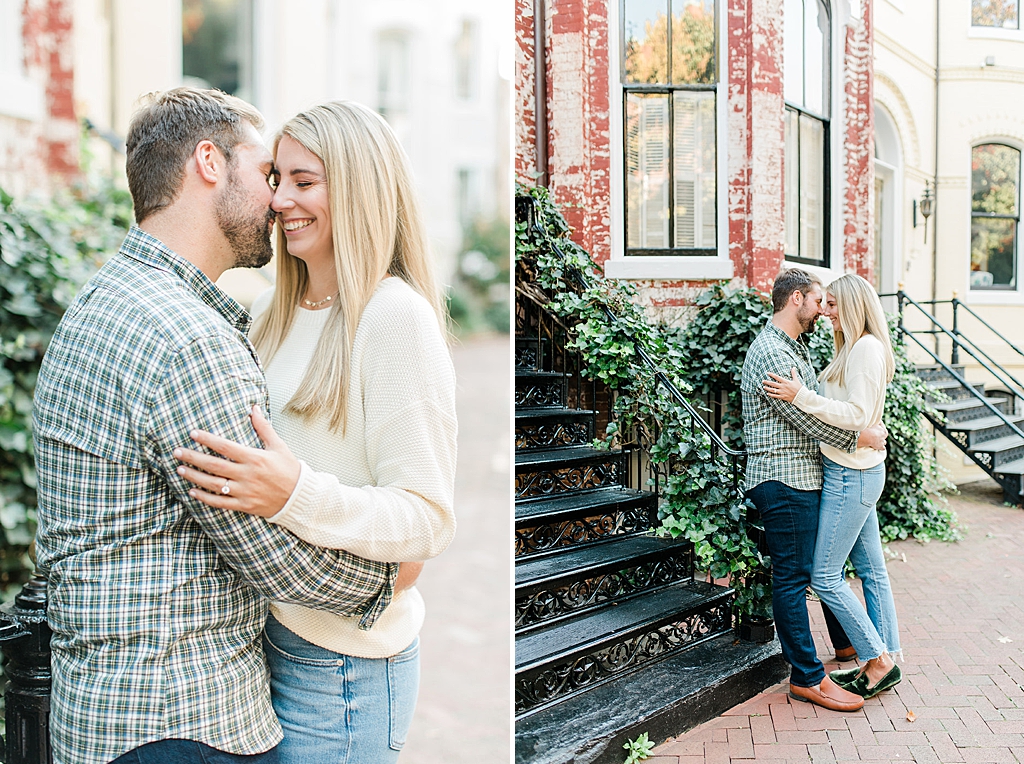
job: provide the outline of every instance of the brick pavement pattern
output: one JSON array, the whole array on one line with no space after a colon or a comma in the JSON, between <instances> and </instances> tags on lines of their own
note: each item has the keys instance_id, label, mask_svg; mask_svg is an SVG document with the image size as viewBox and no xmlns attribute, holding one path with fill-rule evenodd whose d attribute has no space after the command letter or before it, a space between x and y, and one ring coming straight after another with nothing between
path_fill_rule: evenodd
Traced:
<instances>
[{"instance_id":1,"label":"brick pavement pattern","mask_svg":"<svg viewBox=\"0 0 1024 764\"><path fill-rule=\"evenodd\" d=\"M963 487L963 495L949 498L966 529L964 541L954 543L902 541L889 545L895 556L888 564L901 629L903 681L894 689L868 700L861 712L837 713L788 697L788 684L779 684L713 720L656 747L644 764L719 764L747 762L822 762L917 762L921 764L972 764L984 762L1024 762L1024 521L1024 509L1002 506L1000 490L988 481ZM817 649L824 663L832 654L818 601L808 601ZM826 672L840 666L826 661Z\"/></svg>"}]
</instances>

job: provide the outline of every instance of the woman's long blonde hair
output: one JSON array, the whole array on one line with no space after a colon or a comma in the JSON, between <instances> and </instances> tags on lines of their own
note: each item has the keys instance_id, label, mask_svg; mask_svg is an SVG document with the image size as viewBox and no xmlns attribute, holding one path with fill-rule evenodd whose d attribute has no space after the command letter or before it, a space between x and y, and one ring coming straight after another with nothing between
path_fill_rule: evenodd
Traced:
<instances>
[{"instance_id":1,"label":"woman's long blonde hair","mask_svg":"<svg viewBox=\"0 0 1024 764\"><path fill-rule=\"evenodd\" d=\"M892 380L895 370L895 362L888 327L880 301L873 287L863 278L855 274L846 274L833 281L825 290L835 297L840 323L842 329L834 334L835 352L832 362L821 372L820 380L837 382L841 387L846 385L846 367L851 349L866 331L881 342L885 350L885 377L886 383Z\"/></svg>"},{"instance_id":2,"label":"woman's long blonde hair","mask_svg":"<svg viewBox=\"0 0 1024 764\"><path fill-rule=\"evenodd\" d=\"M388 275L400 278L431 303L442 331L447 337L447 316L444 299L436 278L407 157L387 122L367 107L352 102L332 101L310 108L286 122L274 143L275 156L282 137L288 136L320 159L325 168L339 293L304 378L285 410L306 417L327 412L332 430L344 432L347 405L350 358L359 319L379 283ZM288 253L285 237L278 223L276 287L271 306L254 325L251 338L265 364L270 362L286 337L308 285L308 273L304 261Z\"/></svg>"}]
</instances>

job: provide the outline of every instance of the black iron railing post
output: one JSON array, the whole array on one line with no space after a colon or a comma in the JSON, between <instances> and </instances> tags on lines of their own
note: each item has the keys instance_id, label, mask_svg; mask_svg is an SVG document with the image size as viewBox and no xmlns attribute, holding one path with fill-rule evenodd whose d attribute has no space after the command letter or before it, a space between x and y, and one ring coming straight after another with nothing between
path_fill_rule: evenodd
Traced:
<instances>
[{"instance_id":1,"label":"black iron railing post","mask_svg":"<svg viewBox=\"0 0 1024 764\"><path fill-rule=\"evenodd\" d=\"M952 333L954 336L952 345L951 360L951 366L957 366L959 357L959 343L958 310L959 300L956 292L954 290L952 300Z\"/></svg>"},{"instance_id":2,"label":"black iron railing post","mask_svg":"<svg viewBox=\"0 0 1024 764\"><path fill-rule=\"evenodd\" d=\"M4 669L9 682L5 695L5 721L6 725L5 764L52 764L49 734L51 677L50 664L50 630L46 620L46 597L47 579L43 573L37 572L16 597L14 602L0 609L0 646L6 659Z\"/></svg>"}]
</instances>

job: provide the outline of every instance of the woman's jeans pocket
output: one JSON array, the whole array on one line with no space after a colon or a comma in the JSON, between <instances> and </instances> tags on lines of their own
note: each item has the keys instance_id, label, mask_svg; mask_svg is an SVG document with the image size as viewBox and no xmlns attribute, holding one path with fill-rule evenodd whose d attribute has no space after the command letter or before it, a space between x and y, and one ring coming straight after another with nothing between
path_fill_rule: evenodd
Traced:
<instances>
[{"instance_id":1,"label":"woman's jeans pocket","mask_svg":"<svg viewBox=\"0 0 1024 764\"><path fill-rule=\"evenodd\" d=\"M860 471L860 503L866 507L875 507L883 492L885 483L885 471L884 462L871 468Z\"/></svg>"},{"instance_id":2,"label":"woman's jeans pocket","mask_svg":"<svg viewBox=\"0 0 1024 764\"><path fill-rule=\"evenodd\" d=\"M379 762L385 764L395 762L407 736L414 712L419 682L419 648L417 639L405 650L389 658L363 658L336 653L308 642L286 628L270 616L263 636L271 675L272 701L284 732L284 738L279 747L282 764Z\"/></svg>"},{"instance_id":3,"label":"woman's jeans pocket","mask_svg":"<svg viewBox=\"0 0 1024 764\"><path fill-rule=\"evenodd\" d=\"M411 724L417 698L420 674L419 659L419 637L408 648L399 654L386 659L390 712L390 725L389 744L392 750L400 751L406 742L407 734Z\"/></svg>"}]
</instances>

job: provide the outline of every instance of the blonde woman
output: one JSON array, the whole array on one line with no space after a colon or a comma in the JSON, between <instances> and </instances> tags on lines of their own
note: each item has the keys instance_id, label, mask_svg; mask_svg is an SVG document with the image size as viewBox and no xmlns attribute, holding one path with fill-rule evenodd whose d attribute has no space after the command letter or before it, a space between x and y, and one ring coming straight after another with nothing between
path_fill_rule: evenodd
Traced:
<instances>
[{"instance_id":1,"label":"blonde woman","mask_svg":"<svg viewBox=\"0 0 1024 764\"><path fill-rule=\"evenodd\" d=\"M862 447L851 455L821 443L824 477L811 586L843 626L864 665L860 669L832 672L831 678L845 688L868 699L900 682L902 672L891 656L900 652L897 618L882 549L875 506L885 483L885 451ZM773 374L763 383L767 395L790 402L802 410L833 426L857 431L881 422L887 384L894 376L895 364L886 320L878 297L871 285L861 277L850 273L833 281L828 287L823 312L833 325L835 356L819 376L824 395L808 390L794 377L789 380ZM867 611L861 605L843 577L847 557L852 561L862 582Z\"/></svg>"},{"instance_id":2,"label":"blonde woman","mask_svg":"<svg viewBox=\"0 0 1024 764\"><path fill-rule=\"evenodd\" d=\"M367 108L349 102L330 102L307 110L286 123L275 145L276 190L272 206L278 217L277 285L254 302L252 340L265 366L276 433L257 410L252 421L267 450L248 449L205 432L194 432L194 439L227 459L182 449L180 473L197 486L192 494L212 506L260 515L318 546L341 549L378 561L419 561L438 555L452 540L456 426L453 369L446 340L446 312L433 272L407 160L387 122ZM354 619L283 603L272 604L265 632L274 706L285 732L280 748L281 762L395 762L410 724L418 687L418 634L424 618L424 603L415 588L401 588L418 570L403 563L394 601L371 629Z\"/></svg>"}]
</instances>

